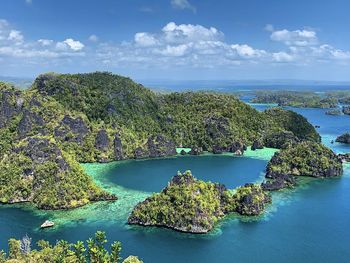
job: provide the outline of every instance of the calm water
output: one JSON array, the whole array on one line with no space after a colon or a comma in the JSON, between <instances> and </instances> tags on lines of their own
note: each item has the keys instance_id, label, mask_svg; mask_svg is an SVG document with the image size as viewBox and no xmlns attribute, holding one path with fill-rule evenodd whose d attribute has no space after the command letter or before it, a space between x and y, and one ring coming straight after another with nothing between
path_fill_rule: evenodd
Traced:
<instances>
[{"instance_id":1,"label":"calm water","mask_svg":"<svg viewBox=\"0 0 350 263\"><path fill-rule=\"evenodd\" d=\"M110 240L120 240L123 244L123 256L131 254L140 256L145 262L281 262L349 262L350 256L350 167L345 165L345 173L342 178L323 180L312 180L296 190L273 194L273 204L262 218L252 220L231 216L223 221L208 235L194 235L178 233L170 230L153 228L131 227L125 224L128 214L134 205L153 192L161 190L175 173L179 170L191 169L196 177L204 180L224 183L229 187L235 187L242 184L261 180L265 166L273 150L265 149L254 152L248 151L245 157L233 157L229 155L217 156L185 157L140 161L128 161L116 163L83 165L90 175L103 187L119 195L119 201L112 203L97 203L71 211L48 212L35 210L28 206L11 207L7 206L0 207L0 247L5 248L7 239L11 237L21 238L26 233L36 241L44 238L54 242L58 239L66 239L73 242L79 239L86 239L97 230L105 230ZM330 140L350 129L350 116L327 116L321 109L295 109L306 117L314 124L322 126L319 130L325 143L338 152L349 152L350 148L336 143L330 145ZM47 218L55 220L57 227L43 231L37 228ZM257 105L257 109L265 109L267 105Z\"/></svg>"}]
</instances>

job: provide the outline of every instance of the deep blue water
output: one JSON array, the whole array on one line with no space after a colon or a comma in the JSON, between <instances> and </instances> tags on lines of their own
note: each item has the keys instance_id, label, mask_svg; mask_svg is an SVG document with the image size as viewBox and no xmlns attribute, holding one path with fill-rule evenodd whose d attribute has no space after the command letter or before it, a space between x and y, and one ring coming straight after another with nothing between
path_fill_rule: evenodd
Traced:
<instances>
[{"instance_id":1,"label":"deep blue water","mask_svg":"<svg viewBox=\"0 0 350 263\"><path fill-rule=\"evenodd\" d=\"M262 218L249 221L235 217L228 218L221 222L210 235L194 235L179 233L164 229L133 227L125 225L127 213L119 215L117 208L111 209L110 204L100 204L82 211L72 212L60 212L60 217L65 218L57 228L44 231L38 230L39 225L52 214L38 211L26 206L19 208L4 206L0 208L0 247L5 249L7 240L11 237L19 238L27 234L36 241L43 238L53 242L58 239L65 239L72 242L90 237L96 230L105 230L110 240L120 240L123 244L123 255L138 255L146 262L248 262L288 262L306 262L310 263L331 262L350 262L350 168L346 166L343 178L323 180L314 180L292 192L285 192L274 194L273 199L274 203ZM121 186L126 192L126 199L138 193L147 194L162 189L173 175L179 170L191 169L197 178L223 183L230 187L235 187L246 182L252 182L260 178L268 161L257 158L222 156L188 157L138 161L130 161L106 165L107 168L98 171L100 182L110 187ZM311 123L322 126L318 130L321 134L324 142L338 152L349 152L350 148L340 144L330 144L330 140L350 129L350 116L326 116L323 109L293 109L308 118ZM127 205L120 207L128 212L131 208ZM267 105L256 105L262 111Z\"/></svg>"}]
</instances>

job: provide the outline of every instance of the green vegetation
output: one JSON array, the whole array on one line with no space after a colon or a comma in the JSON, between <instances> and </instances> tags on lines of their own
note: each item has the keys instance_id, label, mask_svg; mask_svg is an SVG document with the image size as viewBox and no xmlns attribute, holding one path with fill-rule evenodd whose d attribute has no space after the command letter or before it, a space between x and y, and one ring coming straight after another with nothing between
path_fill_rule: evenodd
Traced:
<instances>
[{"instance_id":1,"label":"green vegetation","mask_svg":"<svg viewBox=\"0 0 350 263\"><path fill-rule=\"evenodd\" d=\"M341 175L343 170L342 163L334 152L330 149L320 144L309 142L303 142L283 150L275 154L268 164L267 173L272 176L280 174L286 175L299 176L322 177L328 177Z\"/></svg>"},{"instance_id":2,"label":"green vegetation","mask_svg":"<svg viewBox=\"0 0 350 263\"><path fill-rule=\"evenodd\" d=\"M86 204L91 201L116 199L97 187L80 168L78 162L104 162L134 158L146 158L176 155L176 147L195 148L211 151L227 150L234 144L245 146L257 141L272 143L270 137L283 132L287 132L298 141L305 140L320 141L319 135L306 119L296 113L279 109L270 110L262 113L243 103L231 95L200 92L157 94L127 78L107 73L96 72L88 74L63 75L51 73L39 76L29 90L21 91L0 82L0 158L0 202L10 203L31 201L39 208L50 209L63 209L72 208ZM281 148L280 143L274 143L274 147Z\"/></svg>"},{"instance_id":3,"label":"green vegetation","mask_svg":"<svg viewBox=\"0 0 350 263\"><path fill-rule=\"evenodd\" d=\"M211 230L216 222L227 213L236 212L245 215L259 215L264 211L266 204L270 202L270 198L266 193L261 190L260 186L248 184L233 191L229 191L223 185L200 181L194 178L189 170L184 173L178 173L161 193L155 194L138 204L134 209L128 220L129 224L137 224L147 226L162 226L171 228L179 231L195 233L205 233Z\"/></svg>"},{"instance_id":4,"label":"green vegetation","mask_svg":"<svg viewBox=\"0 0 350 263\"><path fill-rule=\"evenodd\" d=\"M302 108L308 107L309 108L333 108L337 107L337 103L338 103L337 99L331 96L323 97L319 96L319 95L312 92L288 91L260 91L256 93L256 97L252 99L251 103L275 103L281 106L301 107Z\"/></svg>"},{"instance_id":5,"label":"green vegetation","mask_svg":"<svg viewBox=\"0 0 350 263\"><path fill-rule=\"evenodd\" d=\"M104 232L100 231L97 231L94 237L89 239L85 242L81 241L71 244L64 240L57 241L56 244L52 245L47 241L41 240L37 242L38 250L32 250L31 237L30 239L27 235L20 240L10 239L8 243L9 248L7 255L4 251L0 251L0 263L26 263L30 262L41 263L57 263L61 262L82 263L114 263L121 262L122 259L120 255L121 249L121 243L117 241L111 244L109 253L105 247L108 241ZM123 263L142 263L143 261L134 256L130 256L124 260Z\"/></svg>"},{"instance_id":6,"label":"green vegetation","mask_svg":"<svg viewBox=\"0 0 350 263\"><path fill-rule=\"evenodd\" d=\"M321 138L313 126L308 122L306 118L301 115L291 111L284 110L280 108L273 108L265 111L264 113L272 119L278 126L282 128L282 130L289 131L300 140L304 140L316 142L321 142Z\"/></svg>"}]
</instances>

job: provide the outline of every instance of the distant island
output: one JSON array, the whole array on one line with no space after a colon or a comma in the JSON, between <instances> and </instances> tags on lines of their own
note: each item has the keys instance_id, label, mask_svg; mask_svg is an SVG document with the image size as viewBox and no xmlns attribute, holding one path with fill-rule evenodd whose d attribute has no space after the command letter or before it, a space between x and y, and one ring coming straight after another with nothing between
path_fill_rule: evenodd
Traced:
<instances>
[{"instance_id":1,"label":"distant island","mask_svg":"<svg viewBox=\"0 0 350 263\"><path fill-rule=\"evenodd\" d=\"M250 101L253 103L272 103L277 104L280 106L286 106L304 108L333 108L337 107L338 101L336 97L330 96L321 96L313 92L289 91L271 91L265 90L267 91L257 91L256 96Z\"/></svg>"}]
</instances>

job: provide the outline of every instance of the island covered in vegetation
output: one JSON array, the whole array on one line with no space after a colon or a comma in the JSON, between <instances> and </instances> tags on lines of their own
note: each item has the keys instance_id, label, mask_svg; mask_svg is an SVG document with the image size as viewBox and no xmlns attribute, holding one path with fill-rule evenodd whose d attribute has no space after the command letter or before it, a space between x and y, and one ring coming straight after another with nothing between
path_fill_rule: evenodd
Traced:
<instances>
[{"instance_id":1,"label":"island covered in vegetation","mask_svg":"<svg viewBox=\"0 0 350 263\"><path fill-rule=\"evenodd\" d=\"M269 162L267 166L266 173L267 182L262 184L262 188L265 190L279 190L285 188L294 186L296 183L296 177L301 176L305 176L319 178L333 177L342 175L343 171L342 161L340 157L335 154L332 150L321 144L312 142L301 142L292 146L275 153L275 154Z\"/></svg>"},{"instance_id":2,"label":"island covered in vegetation","mask_svg":"<svg viewBox=\"0 0 350 263\"><path fill-rule=\"evenodd\" d=\"M200 92L157 94L128 78L104 72L85 74L58 74L52 73L40 75L29 89L22 91L4 83L0 83L0 158L0 202L7 203L30 202L41 209L67 209L84 205L92 201L113 200L117 198L98 187L80 167L79 162L107 162L117 160L160 157L176 155L176 147L192 148L191 154L200 154L203 150L215 153L230 152L241 155L248 144L258 148L265 146L283 148L295 141L299 142L306 140L320 142L320 137L312 125L302 116L291 111L276 109L260 112L231 95Z\"/></svg>"},{"instance_id":3,"label":"island covered in vegetation","mask_svg":"<svg viewBox=\"0 0 350 263\"><path fill-rule=\"evenodd\" d=\"M277 104L280 106L287 106L305 108L336 108L338 103L338 99L331 95L327 96L321 96L313 92L293 91L271 91L267 90L265 91L260 91L256 92L256 96L250 101L253 103L272 103Z\"/></svg>"},{"instance_id":4,"label":"island covered in vegetation","mask_svg":"<svg viewBox=\"0 0 350 263\"><path fill-rule=\"evenodd\" d=\"M201 181L194 178L190 171L186 171L173 177L167 187L162 190L161 193L153 195L137 205L133 210L128 220L128 224L136 224L146 226L161 226L184 232L197 233L206 233L212 229L217 221L226 214L234 212L241 214L241 215L254 216L261 214L264 210L267 204L271 202L269 194L263 191L260 186L252 184L247 184L234 190L228 190L224 185Z\"/></svg>"}]
</instances>

